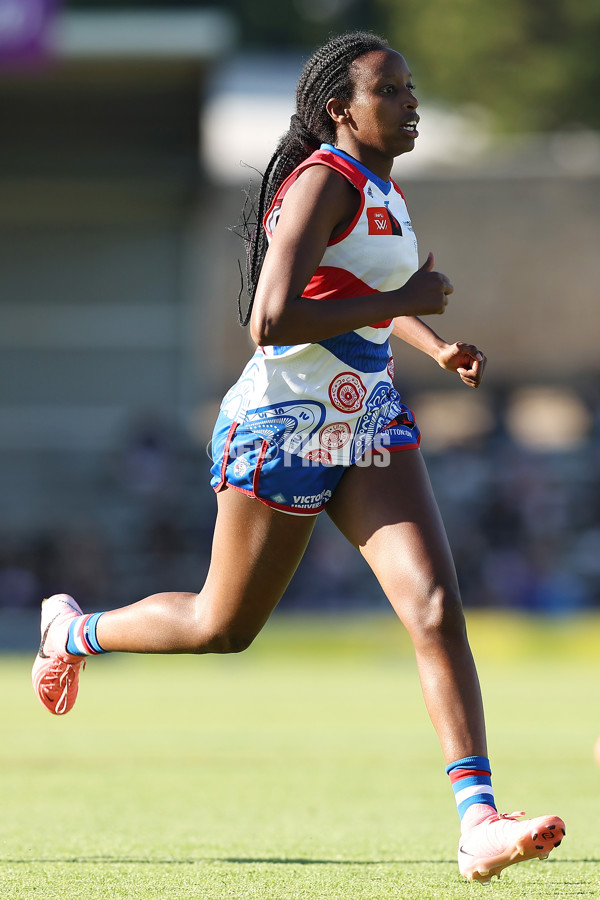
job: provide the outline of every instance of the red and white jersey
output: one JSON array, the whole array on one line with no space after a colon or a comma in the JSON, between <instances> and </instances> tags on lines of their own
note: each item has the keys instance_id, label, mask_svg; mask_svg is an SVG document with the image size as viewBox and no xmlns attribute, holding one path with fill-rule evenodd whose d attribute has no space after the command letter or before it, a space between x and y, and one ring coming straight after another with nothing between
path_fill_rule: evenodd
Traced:
<instances>
[{"instance_id":1,"label":"red and white jersey","mask_svg":"<svg viewBox=\"0 0 600 900\"><path fill-rule=\"evenodd\" d=\"M228 418L244 424L268 441L276 442L282 450L313 460L348 465L364 454L387 423L400 412L400 396L392 384L393 364L389 343L392 319L314 343L297 345L258 347L239 379L224 398L221 409ZM264 219L266 234L271 237L278 220L282 201L291 184L311 165L325 165L340 173L359 191L359 210L345 231L329 242L319 266L303 292L304 297L321 300L368 295L401 287L418 268L417 245L402 192L392 180L385 182L347 154L325 143L297 168L282 185Z\"/></svg>"},{"instance_id":2,"label":"red and white jersey","mask_svg":"<svg viewBox=\"0 0 600 900\"><path fill-rule=\"evenodd\" d=\"M403 194L394 181L384 182L346 154L326 143L298 167L283 184L265 218L265 230L270 238L276 225L284 196L291 185L305 169L316 164L326 165L343 175L359 191L360 205L354 219L343 233L329 242L320 265L304 291L303 296L316 299L353 297L395 289L403 285L418 267L417 245ZM378 323L383 327L390 323Z\"/></svg>"}]
</instances>

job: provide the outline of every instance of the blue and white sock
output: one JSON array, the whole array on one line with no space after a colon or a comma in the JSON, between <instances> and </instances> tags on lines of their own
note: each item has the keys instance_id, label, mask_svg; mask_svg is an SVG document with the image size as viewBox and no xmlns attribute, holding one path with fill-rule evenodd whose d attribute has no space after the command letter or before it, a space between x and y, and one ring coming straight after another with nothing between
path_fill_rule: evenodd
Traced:
<instances>
[{"instance_id":1,"label":"blue and white sock","mask_svg":"<svg viewBox=\"0 0 600 900\"><path fill-rule=\"evenodd\" d=\"M446 771L450 778L461 823L470 807L476 805L483 805L496 810L494 798L494 791L491 780L491 769L488 757L470 756L456 761L447 766Z\"/></svg>"},{"instance_id":2,"label":"blue and white sock","mask_svg":"<svg viewBox=\"0 0 600 900\"><path fill-rule=\"evenodd\" d=\"M69 626L69 632L66 647L67 652L73 655L87 656L88 655L97 655L107 652L99 644L96 634L97 622L104 613L93 613L95 614L82 615L73 619Z\"/></svg>"}]
</instances>

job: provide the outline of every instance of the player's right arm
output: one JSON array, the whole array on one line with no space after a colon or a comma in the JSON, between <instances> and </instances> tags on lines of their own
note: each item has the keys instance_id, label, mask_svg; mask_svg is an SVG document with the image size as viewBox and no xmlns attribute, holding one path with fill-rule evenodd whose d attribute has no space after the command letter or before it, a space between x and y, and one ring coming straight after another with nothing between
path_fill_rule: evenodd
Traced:
<instances>
[{"instance_id":1,"label":"player's right arm","mask_svg":"<svg viewBox=\"0 0 600 900\"><path fill-rule=\"evenodd\" d=\"M330 239L352 221L358 209L359 194L342 175L325 166L316 165L305 170L287 192L283 200L278 221L265 257L256 292L250 323L253 341L262 345L290 345L319 341L375 322L402 316L426 315L443 312L452 288L446 276L433 270L433 256L399 289L350 298L315 300L301 295L318 267Z\"/></svg>"}]
</instances>

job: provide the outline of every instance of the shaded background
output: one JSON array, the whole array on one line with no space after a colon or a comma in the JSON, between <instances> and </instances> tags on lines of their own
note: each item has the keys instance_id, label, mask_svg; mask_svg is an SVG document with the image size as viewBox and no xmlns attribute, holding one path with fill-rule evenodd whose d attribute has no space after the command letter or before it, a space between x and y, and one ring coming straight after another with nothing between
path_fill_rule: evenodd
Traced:
<instances>
[{"instance_id":1,"label":"shaded background","mask_svg":"<svg viewBox=\"0 0 600 900\"><path fill-rule=\"evenodd\" d=\"M258 0L219 3L52 2L48 0L0 0L0 524L0 646L28 645L41 597L60 590L74 594L85 609L111 608L161 590L197 590L206 573L215 508L206 449L219 401L252 351L248 333L236 324L241 244L233 233L253 167L261 170L290 118L295 84L305 58L332 33L357 27L379 30L408 58L421 100L421 134L414 153L398 160L393 173L406 195L424 259L429 248L456 287L448 311L435 325L445 338L473 340L490 356L485 385L475 394L411 348L395 346L397 386L421 423L425 453L455 555L466 606L562 614L600 607L600 383L598 289L600 282L600 58L600 6L571 0L464 0L449 7L441 0L296 0L287 4ZM322 515L315 538L280 608L334 611L385 608L387 604L366 566Z\"/></svg>"}]
</instances>

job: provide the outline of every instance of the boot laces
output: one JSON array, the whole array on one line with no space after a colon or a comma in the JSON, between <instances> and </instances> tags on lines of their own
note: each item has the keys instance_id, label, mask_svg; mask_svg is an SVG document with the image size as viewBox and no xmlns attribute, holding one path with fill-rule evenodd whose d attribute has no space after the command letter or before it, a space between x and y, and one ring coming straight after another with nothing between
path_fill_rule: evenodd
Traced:
<instances>
[{"instance_id":1,"label":"boot laces","mask_svg":"<svg viewBox=\"0 0 600 900\"><path fill-rule=\"evenodd\" d=\"M46 671L42 679L42 683L48 693L53 693L60 691L59 697L55 704L55 709L58 714L64 709L67 703L69 689L76 680L80 665L85 669L85 659L80 663L73 664L68 662L60 657L56 657L52 664Z\"/></svg>"}]
</instances>

